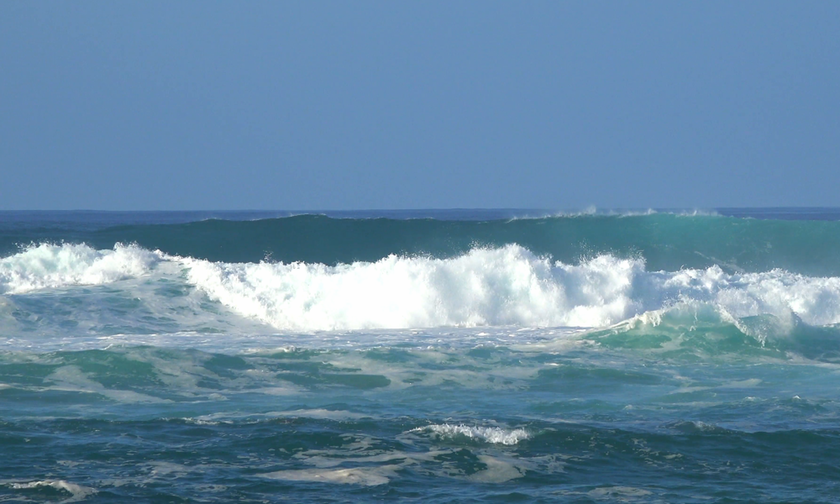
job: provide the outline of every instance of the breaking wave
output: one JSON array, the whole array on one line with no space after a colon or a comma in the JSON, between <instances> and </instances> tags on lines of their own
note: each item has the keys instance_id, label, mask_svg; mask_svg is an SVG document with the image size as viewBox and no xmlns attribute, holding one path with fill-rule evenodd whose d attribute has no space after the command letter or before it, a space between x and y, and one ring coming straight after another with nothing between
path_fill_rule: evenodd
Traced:
<instances>
[{"instance_id":1,"label":"breaking wave","mask_svg":"<svg viewBox=\"0 0 840 504\"><path fill-rule=\"evenodd\" d=\"M813 277L778 269L756 273L728 273L718 266L674 271L648 271L643 258L620 258L606 253L571 264L538 255L515 243L495 248L475 248L457 257L443 258L390 255L377 261L332 265L298 262L229 263L169 255L134 245L118 245L108 251L77 244L39 244L0 260L0 292L7 295L23 295L41 290L110 284L117 291L122 280L142 278L160 281L206 297L227 307L231 312L282 331L302 331L494 326L544 327L563 326L597 328L619 324L656 323L657 317L680 310L696 318L697 310L710 310L730 323L750 326L749 317L770 316L781 325L829 326L840 323L840 277ZM166 311L172 302L162 298L157 302L146 302L149 309ZM150 289L149 297L163 292Z\"/></svg>"},{"instance_id":2,"label":"breaking wave","mask_svg":"<svg viewBox=\"0 0 840 504\"><path fill-rule=\"evenodd\" d=\"M220 263L191 259L182 259L189 269L188 280L207 295L245 316L256 318L279 329L318 330L501 325L603 327L647 313L687 303L708 303L734 319L769 314L786 321L794 317L814 326L840 323L840 278L814 278L779 270L760 273L726 273L718 266L669 272L647 272L643 259L623 259L604 254L572 265L537 256L516 244L494 249L478 248L453 259L414 258L391 256L373 263L363 262L334 266L300 263Z\"/></svg>"},{"instance_id":3,"label":"breaking wave","mask_svg":"<svg viewBox=\"0 0 840 504\"><path fill-rule=\"evenodd\" d=\"M515 445L521 441L529 438L528 432L523 429L505 429L498 427L492 427L470 426L463 424L453 424L446 423L442 424L434 424L413 429L409 432L419 433L428 432L439 438L454 438L463 437L480 441L492 444Z\"/></svg>"},{"instance_id":4,"label":"breaking wave","mask_svg":"<svg viewBox=\"0 0 840 504\"><path fill-rule=\"evenodd\" d=\"M117 244L112 250L96 250L84 244L55 244L43 243L29 246L19 253L0 259L0 293L18 294L40 289L55 288L78 285L101 285L146 274L160 259L160 254L146 250L138 246Z\"/></svg>"}]
</instances>

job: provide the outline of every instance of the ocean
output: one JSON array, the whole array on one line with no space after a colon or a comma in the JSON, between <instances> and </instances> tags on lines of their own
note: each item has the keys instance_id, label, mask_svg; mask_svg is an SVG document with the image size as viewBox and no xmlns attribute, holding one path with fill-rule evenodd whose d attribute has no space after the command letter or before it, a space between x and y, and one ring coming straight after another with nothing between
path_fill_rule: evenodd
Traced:
<instances>
[{"instance_id":1,"label":"ocean","mask_svg":"<svg viewBox=\"0 0 840 504\"><path fill-rule=\"evenodd\" d=\"M339 212L0 212L0 501L5 502L684 502L838 502L840 481L840 208L548 212L536 210L451 210Z\"/></svg>"}]
</instances>

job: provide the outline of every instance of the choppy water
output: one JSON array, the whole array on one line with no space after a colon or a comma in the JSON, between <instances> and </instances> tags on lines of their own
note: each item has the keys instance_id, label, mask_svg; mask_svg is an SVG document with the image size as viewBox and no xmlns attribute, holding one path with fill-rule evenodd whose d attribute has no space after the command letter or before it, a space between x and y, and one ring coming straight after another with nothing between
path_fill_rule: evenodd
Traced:
<instances>
[{"instance_id":1,"label":"choppy water","mask_svg":"<svg viewBox=\"0 0 840 504\"><path fill-rule=\"evenodd\" d=\"M343 213L339 214L0 212L0 454L0 501L65 502L365 501L482 502L557 501L582 502L833 502L840 493L840 394L836 385L840 372L840 211L835 209L726 209L715 212L596 212L554 215L516 210Z\"/></svg>"}]
</instances>

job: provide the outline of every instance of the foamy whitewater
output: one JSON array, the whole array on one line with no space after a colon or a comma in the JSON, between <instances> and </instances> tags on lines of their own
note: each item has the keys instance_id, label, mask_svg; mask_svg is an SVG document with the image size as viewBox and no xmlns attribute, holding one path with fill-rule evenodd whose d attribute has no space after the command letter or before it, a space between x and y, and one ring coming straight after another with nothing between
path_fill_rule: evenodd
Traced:
<instances>
[{"instance_id":1,"label":"foamy whitewater","mask_svg":"<svg viewBox=\"0 0 840 504\"><path fill-rule=\"evenodd\" d=\"M722 209L714 211L553 212L494 210L352 212L311 215L282 212L201 213L0 212L0 448L0 500L50 502L305 501L637 501L641 502L778 501L834 502L840 474L834 455L840 448L840 411L836 384L840 365L840 209Z\"/></svg>"}]
</instances>

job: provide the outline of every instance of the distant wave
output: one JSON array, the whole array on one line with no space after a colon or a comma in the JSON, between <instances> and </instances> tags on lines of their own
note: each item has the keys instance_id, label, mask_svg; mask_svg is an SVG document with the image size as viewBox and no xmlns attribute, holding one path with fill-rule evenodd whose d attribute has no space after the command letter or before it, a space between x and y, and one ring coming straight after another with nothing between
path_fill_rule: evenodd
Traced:
<instances>
[{"instance_id":1,"label":"distant wave","mask_svg":"<svg viewBox=\"0 0 840 504\"><path fill-rule=\"evenodd\" d=\"M448 259L461 256L476 248L500 248L514 243L538 255L568 264L578 263L583 258L607 255L625 259L644 258L648 270L676 271L682 268L703 269L717 265L727 272L762 272L777 268L812 276L840 276L840 222L821 220L762 220L689 213L655 213L604 215L596 212L590 215L529 218L510 220L437 220L433 219L337 218L308 215L249 221L209 220L179 224L127 225L87 231L33 231L23 237L13 233L0 240L0 255L10 256L20 251L19 243L44 242L86 244L98 250L112 249L118 244L136 244L147 250L159 250L164 254L229 263L255 263L260 261L318 263L333 266L358 262L375 262L390 256Z\"/></svg>"}]
</instances>

